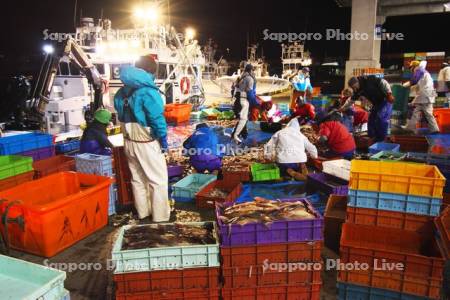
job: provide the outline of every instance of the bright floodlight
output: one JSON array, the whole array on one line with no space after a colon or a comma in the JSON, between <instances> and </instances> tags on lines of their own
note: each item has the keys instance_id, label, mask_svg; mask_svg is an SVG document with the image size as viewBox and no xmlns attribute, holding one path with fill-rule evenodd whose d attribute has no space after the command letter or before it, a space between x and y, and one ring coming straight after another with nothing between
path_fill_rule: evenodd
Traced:
<instances>
[{"instance_id":1,"label":"bright floodlight","mask_svg":"<svg viewBox=\"0 0 450 300\"><path fill-rule=\"evenodd\" d=\"M145 11L141 8L135 8L133 14L133 16L137 19L143 19L145 16Z\"/></svg>"},{"instance_id":2,"label":"bright floodlight","mask_svg":"<svg viewBox=\"0 0 450 300\"><path fill-rule=\"evenodd\" d=\"M195 36L196 33L194 29L192 28L187 28L185 31L186 39L188 40L192 40Z\"/></svg>"},{"instance_id":3,"label":"bright floodlight","mask_svg":"<svg viewBox=\"0 0 450 300\"><path fill-rule=\"evenodd\" d=\"M159 13L157 9L153 7L152 7L148 9L146 14L146 18L151 21L156 21L158 19Z\"/></svg>"},{"instance_id":4,"label":"bright floodlight","mask_svg":"<svg viewBox=\"0 0 450 300\"><path fill-rule=\"evenodd\" d=\"M54 51L54 49L52 45L47 45L49 44L43 46L43 48L44 52L48 54L52 54Z\"/></svg>"}]
</instances>

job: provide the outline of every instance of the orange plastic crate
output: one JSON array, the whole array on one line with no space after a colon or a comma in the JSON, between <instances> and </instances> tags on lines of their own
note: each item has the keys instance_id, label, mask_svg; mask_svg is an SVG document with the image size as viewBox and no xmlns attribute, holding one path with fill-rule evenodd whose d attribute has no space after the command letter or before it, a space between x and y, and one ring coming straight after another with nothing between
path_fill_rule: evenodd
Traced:
<instances>
[{"instance_id":1,"label":"orange plastic crate","mask_svg":"<svg viewBox=\"0 0 450 300\"><path fill-rule=\"evenodd\" d=\"M433 230L432 225L433 221L433 217L424 215L418 215L407 213L389 211L347 206L347 222L356 224L395 228L418 232L431 235Z\"/></svg>"},{"instance_id":2,"label":"orange plastic crate","mask_svg":"<svg viewBox=\"0 0 450 300\"><path fill-rule=\"evenodd\" d=\"M167 122L172 123L176 123L176 124L180 123L187 122L190 120L190 116L192 109L192 105L190 104L168 104L165 106L165 110L164 114L167 121Z\"/></svg>"},{"instance_id":3,"label":"orange plastic crate","mask_svg":"<svg viewBox=\"0 0 450 300\"><path fill-rule=\"evenodd\" d=\"M233 300L237 299L242 300L313 300L320 300L320 295L321 283L310 284L304 283L306 284L294 285L283 285L258 287L242 288L222 289L222 300Z\"/></svg>"},{"instance_id":4,"label":"orange plastic crate","mask_svg":"<svg viewBox=\"0 0 450 300\"><path fill-rule=\"evenodd\" d=\"M442 248L444 257L445 257L450 260L450 206L446 206L448 207L444 210L440 216L436 217L434 222L439 233L440 245Z\"/></svg>"},{"instance_id":5,"label":"orange plastic crate","mask_svg":"<svg viewBox=\"0 0 450 300\"><path fill-rule=\"evenodd\" d=\"M375 258L381 261L383 259L388 263L402 263L404 267L404 271L394 270L390 272L425 278L441 278L444 264L444 260L441 255L435 239L427 235L414 232L391 228L379 227L344 223L342 231L340 254L341 262L346 263L352 263L357 262L369 264L372 271Z\"/></svg>"},{"instance_id":6,"label":"orange plastic crate","mask_svg":"<svg viewBox=\"0 0 450 300\"><path fill-rule=\"evenodd\" d=\"M73 157L66 156L62 155L58 155L49 158L33 162L33 168L35 171L35 179L37 179L54 173L68 171L75 171L75 161Z\"/></svg>"},{"instance_id":7,"label":"orange plastic crate","mask_svg":"<svg viewBox=\"0 0 450 300\"><path fill-rule=\"evenodd\" d=\"M322 241L315 241L313 242L305 242L285 243L261 245L242 246L230 247L221 247L220 249L222 260L222 267L235 267L255 265L262 265L267 260L276 263L286 263L304 261L312 261L316 262L321 260Z\"/></svg>"},{"instance_id":8,"label":"orange plastic crate","mask_svg":"<svg viewBox=\"0 0 450 300\"><path fill-rule=\"evenodd\" d=\"M113 278L116 288L116 293L125 294L149 292L174 290L189 289L206 289L210 288L215 289L219 289L219 283L220 267L206 267L204 268L194 268L175 270L169 270L146 272L132 273L114 274Z\"/></svg>"},{"instance_id":9,"label":"orange plastic crate","mask_svg":"<svg viewBox=\"0 0 450 300\"><path fill-rule=\"evenodd\" d=\"M238 169L235 165L233 170L231 170L225 166L222 168L223 176L223 180L232 183L230 182L236 183L247 182L251 181L251 176L250 167L251 166L242 164L237 166L240 168Z\"/></svg>"},{"instance_id":10,"label":"orange plastic crate","mask_svg":"<svg viewBox=\"0 0 450 300\"><path fill-rule=\"evenodd\" d=\"M426 278L395 273L396 272L384 271L340 271L338 275L338 280L341 282L345 282L353 284L368 286L383 289L387 289L403 293L415 295L432 299L440 299L440 293L442 281L442 278Z\"/></svg>"},{"instance_id":11,"label":"orange plastic crate","mask_svg":"<svg viewBox=\"0 0 450 300\"><path fill-rule=\"evenodd\" d=\"M389 138L392 143L395 143L400 145L400 151L404 153L409 152L427 152L429 146L425 136L412 136L398 135L394 135Z\"/></svg>"},{"instance_id":12,"label":"orange plastic crate","mask_svg":"<svg viewBox=\"0 0 450 300\"><path fill-rule=\"evenodd\" d=\"M322 262L317 262L311 263L311 270L306 270L294 269L296 265L297 267L307 268L306 262L301 266L295 262L291 266L292 270L286 270L282 271L270 269L270 261L268 261L266 270L264 265L222 268L223 284L223 288L238 288L260 286L287 285L291 285L309 283L321 283L321 278ZM289 269L289 264L285 266ZM318 269L314 270L314 265Z\"/></svg>"},{"instance_id":13,"label":"orange plastic crate","mask_svg":"<svg viewBox=\"0 0 450 300\"><path fill-rule=\"evenodd\" d=\"M220 289L182 289L180 290L170 290L150 292L138 293L131 293L127 294L121 293L116 293L116 300L218 300L220 295Z\"/></svg>"},{"instance_id":14,"label":"orange plastic crate","mask_svg":"<svg viewBox=\"0 0 450 300\"><path fill-rule=\"evenodd\" d=\"M0 191L15 187L16 186L22 183L33 180L34 175L34 171L29 171L31 172L22 173L15 176L10 177L0 180Z\"/></svg>"},{"instance_id":15,"label":"orange plastic crate","mask_svg":"<svg viewBox=\"0 0 450 300\"><path fill-rule=\"evenodd\" d=\"M442 108L438 109L434 109L434 111L433 113L435 117L437 123L439 127L441 133L446 133L450 132L450 109L446 108Z\"/></svg>"},{"instance_id":16,"label":"orange plastic crate","mask_svg":"<svg viewBox=\"0 0 450 300\"><path fill-rule=\"evenodd\" d=\"M242 184L238 183L238 184L232 182L228 182L224 180L217 180L212 182L205 187L197 193L195 197L196 203L197 208L204 209L215 208L216 203L234 203L235 199L239 197L242 191ZM220 188L229 193L225 198L213 197L209 195L209 192L216 188Z\"/></svg>"},{"instance_id":17,"label":"orange plastic crate","mask_svg":"<svg viewBox=\"0 0 450 300\"><path fill-rule=\"evenodd\" d=\"M8 225L9 241L11 247L15 249L46 257L51 257L105 226L108 220L109 187L113 180L111 178L94 175L71 172L61 172L36 180L24 183L13 188L0 192L0 199L6 199L0 205L0 214L5 215L6 207L13 203L9 210L8 217L13 218L19 217L23 219L24 227L14 223Z\"/></svg>"},{"instance_id":18,"label":"orange plastic crate","mask_svg":"<svg viewBox=\"0 0 450 300\"><path fill-rule=\"evenodd\" d=\"M131 172L130 172L126 156L125 155L123 146L119 147L113 147L113 153L114 161L113 159L114 169L116 173L116 177L118 192L118 203L123 207L132 205L134 202L134 196L132 191L131 180Z\"/></svg>"}]
</instances>

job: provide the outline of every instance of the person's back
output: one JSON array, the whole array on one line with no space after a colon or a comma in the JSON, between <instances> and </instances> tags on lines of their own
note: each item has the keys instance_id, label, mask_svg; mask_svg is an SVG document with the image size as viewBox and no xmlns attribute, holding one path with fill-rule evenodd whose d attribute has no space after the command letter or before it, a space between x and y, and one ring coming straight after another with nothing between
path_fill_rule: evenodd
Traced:
<instances>
[{"instance_id":1,"label":"person's back","mask_svg":"<svg viewBox=\"0 0 450 300\"><path fill-rule=\"evenodd\" d=\"M338 121L324 121L320 126L320 130L319 135L327 137L327 142L330 149L337 154L350 152L355 150L356 146L355 142L353 137L348 130L343 124Z\"/></svg>"},{"instance_id":2,"label":"person's back","mask_svg":"<svg viewBox=\"0 0 450 300\"><path fill-rule=\"evenodd\" d=\"M386 97L386 89L385 84L382 79L375 76L363 76L358 78L360 85L360 89L359 93L355 93L354 97L362 96L371 102L375 106L381 105L384 101Z\"/></svg>"},{"instance_id":3,"label":"person's back","mask_svg":"<svg viewBox=\"0 0 450 300\"><path fill-rule=\"evenodd\" d=\"M80 146L80 153L87 153L99 155L111 155L113 146L108 139L107 132L107 127L110 121L112 116L110 112L104 109L100 109L94 113L94 120L90 123L84 131L81 139Z\"/></svg>"}]
</instances>

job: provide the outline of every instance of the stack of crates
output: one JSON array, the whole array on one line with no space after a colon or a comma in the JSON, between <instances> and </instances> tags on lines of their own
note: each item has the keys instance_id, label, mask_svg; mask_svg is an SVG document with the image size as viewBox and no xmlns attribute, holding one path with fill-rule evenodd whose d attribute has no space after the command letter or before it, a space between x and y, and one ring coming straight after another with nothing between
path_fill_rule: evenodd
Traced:
<instances>
[{"instance_id":1,"label":"stack of crates","mask_svg":"<svg viewBox=\"0 0 450 300\"><path fill-rule=\"evenodd\" d=\"M191 300L196 299L200 300L219 299L220 289L220 266L219 247L216 226L214 222L194 222L192 223L181 223L176 226L190 225L203 226L213 231L214 240L209 244L196 244L184 246L161 246L156 248L128 249L123 249L123 239L126 231L137 226L128 225L121 228L117 239L113 246L112 258L115 268L113 276L115 287L116 300L139 299ZM172 224L152 224L148 225L142 225L138 227L152 227L165 232L164 226L175 226Z\"/></svg>"},{"instance_id":2,"label":"stack of crates","mask_svg":"<svg viewBox=\"0 0 450 300\"><path fill-rule=\"evenodd\" d=\"M444 264L444 260L435 240L433 232L433 220L440 212L445 179L435 166L414 163L353 160L351 167L349 198L346 222L343 226L340 249L340 262L346 266L338 272L339 299L421 299L439 299Z\"/></svg>"},{"instance_id":3,"label":"stack of crates","mask_svg":"<svg viewBox=\"0 0 450 300\"><path fill-rule=\"evenodd\" d=\"M323 243L323 218L312 206L308 200L302 199L280 200L283 201L302 201L316 217L312 219L287 220L277 220L269 225L255 222L251 222L242 225L236 224L229 225L222 222L223 210L233 204L216 205L216 213L220 236L220 249L222 264L222 300L237 299L291 299L291 295L295 295L299 299L320 299L322 259L321 254Z\"/></svg>"},{"instance_id":4,"label":"stack of crates","mask_svg":"<svg viewBox=\"0 0 450 300\"><path fill-rule=\"evenodd\" d=\"M115 177L113 170L112 160L111 156L107 156L97 155L85 153L75 156L75 167L77 172L89 174L93 174L108 177ZM113 183L110 188L108 215L113 215L116 213L117 191L117 184Z\"/></svg>"},{"instance_id":5,"label":"stack of crates","mask_svg":"<svg viewBox=\"0 0 450 300\"><path fill-rule=\"evenodd\" d=\"M32 160L30 157L10 155L0 156L0 191L11 188L25 182L32 180L34 175L32 164Z\"/></svg>"},{"instance_id":6,"label":"stack of crates","mask_svg":"<svg viewBox=\"0 0 450 300\"><path fill-rule=\"evenodd\" d=\"M27 156L32 157L33 161L36 161L51 157L55 154L55 148L53 144L53 136L48 134L36 132L29 132L25 133L17 133L5 134L5 136L0 138L0 155L9 155L13 154L23 156Z\"/></svg>"}]
</instances>

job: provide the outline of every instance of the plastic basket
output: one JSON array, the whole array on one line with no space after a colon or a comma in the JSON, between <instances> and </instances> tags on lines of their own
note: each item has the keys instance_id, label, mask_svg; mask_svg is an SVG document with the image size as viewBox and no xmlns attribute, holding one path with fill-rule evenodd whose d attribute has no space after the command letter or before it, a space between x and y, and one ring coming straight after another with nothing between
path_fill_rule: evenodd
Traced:
<instances>
[{"instance_id":1,"label":"plastic basket","mask_svg":"<svg viewBox=\"0 0 450 300\"><path fill-rule=\"evenodd\" d=\"M441 243L440 244L443 248L444 251L442 251L445 258L450 259L450 206L447 206L447 207L442 213L439 217L435 218L434 222L436 226L438 234L438 237Z\"/></svg>"},{"instance_id":2,"label":"plastic basket","mask_svg":"<svg viewBox=\"0 0 450 300\"><path fill-rule=\"evenodd\" d=\"M129 169L127 160L124 151L124 147L123 146L119 147L113 147L114 167L115 172L116 170L116 177L118 196L117 203L122 207L128 206L134 203L134 199L132 190L131 185L131 173Z\"/></svg>"},{"instance_id":3,"label":"plastic basket","mask_svg":"<svg viewBox=\"0 0 450 300\"><path fill-rule=\"evenodd\" d=\"M389 137L392 142L400 145L400 151L403 152L427 152L428 150L428 143L425 137L423 136L409 136L395 135Z\"/></svg>"},{"instance_id":4,"label":"plastic basket","mask_svg":"<svg viewBox=\"0 0 450 300\"><path fill-rule=\"evenodd\" d=\"M341 179L328 174L322 173L309 173L307 176L307 185L308 189L315 191L319 191L328 195L332 194L339 195L348 195L348 182Z\"/></svg>"},{"instance_id":5,"label":"plastic basket","mask_svg":"<svg viewBox=\"0 0 450 300\"><path fill-rule=\"evenodd\" d=\"M403 160L406 156L406 154L398 152L386 151L381 151L377 153L372 155L371 154L370 160L381 161L399 161Z\"/></svg>"},{"instance_id":6,"label":"plastic basket","mask_svg":"<svg viewBox=\"0 0 450 300\"><path fill-rule=\"evenodd\" d=\"M252 179L254 182L276 180L280 178L280 171L277 165L275 164L267 164L253 163L251 166Z\"/></svg>"},{"instance_id":7,"label":"plastic basket","mask_svg":"<svg viewBox=\"0 0 450 300\"><path fill-rule=\"evenodd\" d=\"M69 141L61 143L57 143L55 146L56 154L62 154L75 151L79 151L80 147L80 141L78 140L71 140L73 141Z\"/></svg>"},{"instance_id":8,"label":"plastic basket","mask_svg":"<svg viewBox=\"0 0 450 300\"><path fill-rule=\"evenodd\" d=\"M231 183L232 182L236 182L238 183L243 182L247 182L251 181L251 176L250 169L248 165L233 165L231 168L226 166L222 167L223 180Z\"/></svg>"},{"instance_id":9,"label":"plastic basket","mask_svg":"<svg viewBox=\"0 0 450 300\"><path fill-rule=\"evenodd\" d=\"M349 199L348 206L384 210L422 215L437 216L440 212L440 208L442 204L442 199L438 198L426 197L402 194L387 193L358 190L349 190Z\"/></svg>"},{"instance_id":10,"label":"plastic basket","mask_svg":"<svg viewBox=\"0 0 450 300\"><path fill-rule=\"evenodd\" d=\"M137 293L159 291L165 291L183 289L206 289L210 288L217 289L219 288L219 283L220 267L204 267L202 268L195 268L176 270L169 270L146 272L132 273L114 274L113 278L116 288L116 293Z\"/></svg>"},{"instance_id":11,"label":"plastic basket","mask_svg":"<svg viewBox=\"0 0 450 300\"><path fill-rule=\"evenodd\" d=\"M17 156L11 155L6 156L0 156L0 179L4 179L10 177L23 173L28 172L33 170L32 165L32 159L29 157Z\"/></svg>"},{"instance_id":12,"label":"plastic basket","mask_svg":"<svg viewBox=\"0 0 450 300\"><path fill-rule=\"evenodd\" d=\"M0 281L1 299L29 299L52 300L58 300L63 298L66 293L64 286L64 282L66 278L66 273L58 270L45 267L40 265L17 259L6 256L0 255Z\"/></svg>"},{"instance_id":13,"label":"plastic basket","mask_svg":"<svg viewBox=\"0 0 450 300\"><path fill-rule=\"evenodd\" d=\"M33 170L29 172L27 172L3 179L0 180L0 191L8 189L16 186L22 183L33 180L34 174Z\"/></svg>"},{"instance_id":14,"label":"plastic basket","mask_svg":"<svg viewBox=\"0 0 450 300\"><path fill-rule=\"evenodd\" d=\"M349 181L350 177L351 162L347 160L343 159L340 159L336 160L325 161L322 163L323 171L324 173L329 174L347 181Z\"/></svg>"},{"instance_id":15,"label":"plastic basket","mask_svg":"<svg viewBox=\"0 0 450 300\"><path fill-rule=\"evenodd\" d=\"M192 105L190 104L166 104L165 108L164 115L168 123L174 123L178 124L179 123L188 122L190 118L190 116L192 109Z\"/></svg>"},{"instance_id":16,"label":"plastic basket","mask_svg":"<svg viewBox=\"0 0 450 300\"><path fill-rule=\"evenodd\" d=\"M169 178L173 177L177 177L182 176L184 171L184 167L180 165L168 165L168 174Z\"/></svg>"},{"instance_id":17,"label":"plastic basket","mask_svg":"<svg viewBox=\"0 0 450 300\"><path fill-rule=\"evenodd\" d=\"M233 109L233 104L222 104L224 103L218 105L220 106L217 107L217 111L218 110L222 112L227 111L232 111Z\"/></svg>"},{"instance_id":18,"label":"plastic basket","mask_svg":"<svg viewBox=\"0 0 450 300\"><path fill-rule=\"evenodd\" d=\"M233 203L240 195L242 191L242 184L238 183L239 184L234 184L229 182L216 180L210 183L198 192L195 197L196 203L197 208L204 209L215 208L215 203ZM210 196L210 192L217 188L221 189L227 192L227 194L224 198L218 197Z\"/></svg>"},{"instance_id":19,"label":"plastic basket","mask_svg":"<svg viewBox=\"0 0 450 300\"><path fill-rule=\"evenodd\" d=\"M94 174L102 176L113 176L112 160L110 156L105 156L85 153L75 156L76 170L81 173Z\"/></svg>"},{"instance_id":20,"label":"plastic basket","mask_svg":"<svg viewBox=\"0 0 450 300\"><path fill-rule=\"evenodd\" d=\"M196 194L207 185L217 179L217 176L213 175L203 174L192 174L179 181L173 185L173 191L172 196L176 201L181 202L192 202L194 199Z\"/></svg>"},{"instance_id":21,"label":"plastic basket","mask_svg":"<svg viewBox=\"0 0 450 300\"><path fill-rule=\"evenodd\" d=\"M41 133L27 133L23 134L20 134L8 136L0 138L0 155L7 155L20 153L31 150L36 149L48 147L52 146L53 140L52 135Z\"/></svg>"},{"instance_id":22,"label":"plastic basket","mask_svg":"<svg viewBox=\"0 0 450 300\"><path fill-rule=\"evenodd\" d=\"M0 192L0 199L5 199L5 202L0 203L0 213L4 214L7 206L11 204L9 211L9 216L19 217L23 218L24 223L23 227L18 224L9 224L8 229L11 248L46 257L50 257L67 248L98 230L107 225L108 219L108 196L111 179L106 177L72 172L61 172L32 181L27 182L10 189Z\"/></svg>"},{"instance_id":23,"label":"plastic basket","mask_svg":"<svg viewBox=\"0 0 450 300\"><path fill-rule=\"evenodd\" d=\"M375 209L347 206L347 222L356 224L365 225L385 227L394 228L423 233L430 235L432 234L432 229L433 217L424 215L419 215L408 213L390 211Z\"/></svg>"},{"instance_id":24,"label":"plastic basket","mask_svg":"<svg viewBox=\"0 0 450 300\"><path fill-rule=\"evenodd\" d=\"M327 202L324 215L324 237L325 245L329 248L333 250L338 253L339 252L339 248L342 226L345 221L346 217L347 201L348 200L347 196L337 195L330 195Z\"/></svg>"},{"instance_id":25,"label":"plastic basket","mask_svg":"<svg viewBox=\"0 0 450 300\"><path fill-rule=\"evenodd\" d=\"M51 157L55 155L55 148L54 146L50 146L50 147L41 148L27 151L19 153L18 155L31 157L34 160L32 161L37 161L45 159Z\"/></svg>"},{"instance_id":26,"label":"plastic basket","mask_svg":"<svg viewBox=\"0 0 450 300\"><path fill-rule=\"evenodd\" d=\"M149 292L133 293L116 293L115 298L117 300L182 300L215 300L219 299L220 295L220 289L182 289L176 290L170 289L172 290L165 290Z\"/></svg>"},{"instance_id":27,"label":"plastic basket","mask_svg":"<svg viewBox=\"0 0 450 300\"><path fill-rule=\"evenodd\" d=\"M442 108L438 109L434 109L433 113L440 130L441 133L450 133L450 109L446 108Z\"/></svg>"},{"instance_id":28,"label":"plastic basket","mask_svg":"<svg viewBox=\"0 0 450 300\"><path fill-rule=\"evenodd\" d=\"M408 107L408 103L410 91L409 88L406 88L400 85L393 85L392 88L392 93L395 99L394 103L393 104L393 109L398 111L405 112L407 111Z\"/></svg>"},{"instance_id":29,"label":"plastic basket","mask_svg":"<svg viewBox=\"0 0 450 300\"><path fill-rule=\"evenodd\" d=\"M33 167L35 175L35 179L37 179L54 173L66 171L75 171L75 161L73 157L66 156L62 155L58 155L53 157L41 160L33 163Z\"/></svg>"},{"instance_id":30,"label":"plastic basket","mask_svg":"<svg viewBox=\"0 0 450 300\"><path fill-rule=\"evenodd\" d=\"M395 291L384 289L380 289L367 286L356 285L342 282L337 282L338 292L338 300L352 300L356 299L373 300L428 300L430 298L413 295L402 293Z\"/></svg>"},{"instance_id":31,"label":"plastic basket","mask_svg":"<svg viewBox=\"0 0 450 300\"><path fill-rule=\"evenodd\" d=\"M445 179L437 167L428 165L406 163L400 162L392 162L353 160L351 165L350 188L354 190L363 190L390 193L394 193L414 195L438 198L442 198Z\"/></svg>"},{"instance_id":32,"label":"plastic basket","mask_svg":"<svg viewBox=\"0 0 450 300\"><path fill-rule=\"evenodd\" d=\"M400 151L400 146L399 144L389 143L379 142L374 144L369 147L369 153L371 154L375 154L381 151L385 151L398 152Z\"/></svg>"},{"instance_id":33,"label":"plastic basket","mask_svg":"<svg viewBox=\"0 0 450 300\"><path fill-rule=\"evenodd\" d=\"M133 226L128 225L121 227L118 237L113 246L112 253L112 260L115 265L115 270L114 274L152 271L157 270L169 270L190 268L199 267L216 267L220 266L219 254L219 245L217 236L215 223L211 222L192 222L182 224L191 225L204 225L211 226L217 243L205 245L195 245L167 247L152 248L133 250L122 250L123 238L124 232ZM151 225L140 225L143 226L153 226ZM160 226L164 224L157 224Z\"/></svg>"},{"instance_id":34,"label":"plastic basket","mask_svg":"<svg viewBox=\"0 0 450 300\"><path fill-rule=\"evenodd\" d=\"M220 219L224 208L232 205L223 204L222 206L216 205L216 215L219 228L221 246L253 245L292 242L301 242L322 240L323 218L312 206L308 200L302 199L286 199L280 201L302 201L308 206L309 210L313 212L316 218L308 220L278 220L273 222L268 226L262 223L248 223L242 226L237 224L228 225L223 223Z\"/></svg>"},{"instance_id":35,"label":"plastic basket","mask_svg":"<svg viewBox=\"0 0 450 300\"><path fill-rule=\"evenodd\" d=\"M308 284L308 283L289 285L258 286L246 288L222 288L222 300L247 299L297 299L320 300L320 295L321 283Z\"/></svg>"},{"instance_id":36,"label":"plastic basket","mask_svg":"<svg viewBox=\"0 0 450 300\"><path fill-rule=\"evenodd\" d=\"M109 191L109 197L108 212L108 216L110 216L116 214L116 207L117 199L118 195L117 186L116 184L112 184Z\"/></svg>"}]
</instances>

